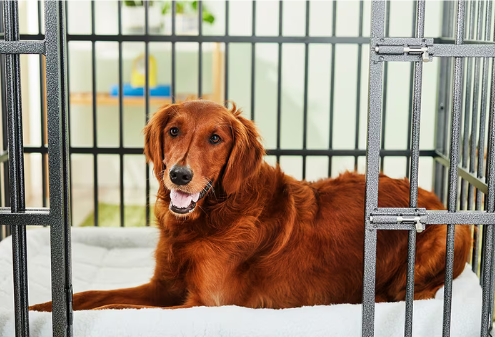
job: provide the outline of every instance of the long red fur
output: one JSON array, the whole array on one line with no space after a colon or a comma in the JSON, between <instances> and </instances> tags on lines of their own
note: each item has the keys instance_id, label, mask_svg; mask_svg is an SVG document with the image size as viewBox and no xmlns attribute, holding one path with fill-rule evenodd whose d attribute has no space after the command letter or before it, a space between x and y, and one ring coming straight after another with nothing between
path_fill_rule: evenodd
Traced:
<instances>
[{"instance_id":1,"label":"long red fur","mask_svg":"<svg viewBox=\"0 0 495 337\"><path fill-rule=\"evenodd\" d=\"M324 179L314 182L299 181L283 173L278 166L272 167L263 161L264 150L254 123L241 116L238 109L228 110L220 105L205 101L191 101L165 107L156 113L145 129L145 153L160 183L155 208L160 237L156 252L156 269L150 282L140 287L107 291L90 291L74 294L74 310L113 308L136 308L151 307L184 308L195 306L237 305L254 308L280 308L343 303L360 303L362 299L365 177L361 174L346 172L333 179ZM376 276L376 301L399 301L405 298L408 232L379 230L378 234ZM425 232L417 235L415 277L415 299L432 298L445 281L446 226L429 226ZM213 186L189 216L178 215L169 210L170 188L176 188L167 177L170 166L178 163L190 166L194 173L189 192L201 191L209 178ZM409 207L409 183L407 179L393 179L380 174L379 187L379 207ZM454 278L463 271L471 245L469 226L455 226ZM418 207L434 210L443 209L443 205L433 193L418 189ZM218 133L222 139L221 144L213 145L207 141L212 133ZM30 307L30 310L51 311L51 302ZM179 138L171 138L168 132L173 125L180 128Z\"/></svg>"}]
</instances>

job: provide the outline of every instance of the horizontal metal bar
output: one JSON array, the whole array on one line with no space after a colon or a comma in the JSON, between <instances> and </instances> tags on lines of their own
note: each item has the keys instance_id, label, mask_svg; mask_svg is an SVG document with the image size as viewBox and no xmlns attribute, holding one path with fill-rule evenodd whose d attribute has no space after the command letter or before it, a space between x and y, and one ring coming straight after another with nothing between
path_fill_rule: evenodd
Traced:
<instances>
[{"instance_id":1,"label":"horizontal metal bar","mask_svg":"<svg viewBox=\"0 0 495 337\"><path fill-rule=\"evenodd\" d=\"M440 38L433 38L434 44L452 44L454 43L454 39L452 38L438 37ZM495 41L472 40L471 40L464 40L463 43L463 45L468 44L475 44L494 45L495 43Z\"/></svg>"},{"instance_id":2,"label":"horizontal metal bar","mask_svg":"<svg viewBox=\"0 0 495 337\"><path fill-rule=\"evenodd\" d=\"M124 148L107 148L99 147L101 148L79 147L70 147L70 154L143 154L144 148L130 148L132 147ZM45 147L33 147L29 146L24 148L24 153L40 153L44 154L48 153L48 149Z\"/></svg>"},{"instance_id":3,"label":"horizontal metal bar","mask_svg":"<svg viewBox=\"0 0 495 337\"><path fill-rule=\"evenodd\" d=\"M27 209L23 212L19 213L14 213L17 214L38 214L45 215L49 214L50 209L48 208L25 208ZM11 207L0 207L0 216L7 214L15 214L11 212Z\"/></svg>"},{"instance_id":4,"label":"horizontal metal bar","mask_svg":"<svg viewBox=\"0 0 495 337\"><path fill-rule=\"evenodd\" d=\"M29 226L33 225L50 226L58 220L50 214L50 210L47 208L28 208L25 212L21 213L11 213L11 208L0 208L0 225L13 226Z\"/></svg>"},{"instance_id":5,"label":"horizontal metal bar","mask_svg":"<svg viewBox=\"0 0 495 337\"><path fill-rule=\"evenodd\" d=\"M204 35L198 36L172 35L174 36L156 35L105 35L87 34L83 35L77 34L69 34L67 37L68 41L97 41L148 42L198 42L243 43L317 43L340 44L368 44L371 39L364 37L344 37L330 36L326 37L312 36L224 36L208 36Z\"/></svg>"},{"instance_id":6,"label":"horizontal metal bar","mask_svg":"<svg viewBox=\"0 0 495 337\"><path fill-rule=\"evenodd\" d=\"M495 49L493 45L481 44L460 45L442 44L435 44L432 46L428 47L428 53L430 57L495 57ZM413 62L422 61L422 54L418 53L414 54L404 52L401 54L398 53L397 45L393 50L395 54L382 54L373 49L372 60L379 62ZM391 52L391 46L378 47L380 51Z\"/></svg>"},{"instance_id":7,"label":"horizontal metal bar","mask_svg":"<svg viewBox=\"0 0 495 337\"><path fill-rule=\"evenodd\" d=\"M419 46L423 45L425 46L429 46L433 45L433 38L410 38L392 37L387 38L375 38L371 39L371 43L374 48L378 46L388 46L392 45L401 46L409 45L414 46Z\"/></svg>"},{"instance_id":8,"label":"horizontal metal bar","mask_svg":"<svg viewBox=\"0 0 495 337\"><path fill-rule=\"evenodd\" d=\"M457 170L457 174L466 181L482 192L482 193L487 194L488 192L488 188L484 178L479 178L474 175L464 168L458 165ZM449 168L450 163L449 159L441 153L437 152L435 157L434 155L435 160L444 166Z\"/></svg>"},{"instance_id":9,"label":"horizontal metal bar","mask_svg":"<svg viewBox=\"0 0 495 337\"><path fill-rule=\"evenodd\" d=\"M366 150L358 149L310 149L266 149L267 155L292 156L300 156L304 155L313 156L366 156ZM105 148L99 147L95 148L85 147L70 147L70 154L143 154L143 148L133 148L129 147L125 148ZM411 150L381 150L380 153L383 156L395 156L393 157L407 156L411 154ZM47 153L47 147L24 147L24 153ZM420 150L420 156L427 157L434 157L437 155L435 150Z\"/></svg>"},{"instance_id":10,"label":"horizontal metal bar","mask_svg":"<svg viewBox=\"0 0 495 337\"><path fill-rule=\"evenodd\" d=\"M431 225L442 225L446 224L463 225L491 225L495 224L495 214L482 211L460 211L451 213L447 211L427 211L426 224Z\"/></svg>"},{"instance_id":11,"label":"horizontal metal bar","mask_svg":"<svg viewBox=\"0 0 495 337\"><path fill-rule=\"evenodd\" d=\"M435 44L427 50L432 56L437 57L495 57L495 48L493 45L483 44L458 45L448 44Z\"/></svg>"},{"instance_id":12,"label":"horizontal metal bar","mask_svg":"<svg viewBox=\"0 0 495 337\"><path fill-rule=\"evenodd\" d=\"M0 54L45 54L45 41L33 40L35 41L0 41Z\"/></svg>"},{"instance_id":13,"label":"horizontal metal bar","mask_svg":"<svg viewBox=\"0 0 495 337\"><path fill-rule=\"evenodd\" d=\"M391 216L405 216L418 215L422 224L433 225L444 225L448 224L463 225L495 225L495 214L482 211L466 211L450 212L442 210L432 210L401 208L377 208L372 214L372 221L374 229L399 230L416 230L415 224L411 223L399 223L391 221Z\"/></svg>"}]
</instances>

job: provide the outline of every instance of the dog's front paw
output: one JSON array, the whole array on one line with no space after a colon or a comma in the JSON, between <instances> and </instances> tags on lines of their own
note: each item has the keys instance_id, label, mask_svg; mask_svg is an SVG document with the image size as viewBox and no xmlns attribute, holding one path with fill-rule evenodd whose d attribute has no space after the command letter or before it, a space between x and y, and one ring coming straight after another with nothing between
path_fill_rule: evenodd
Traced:
<instances>
[{"instance_id":1,"label":"dog's front paw","mask_svg":"<svg viewBox=\"0 0 495 337\"><path fill-rule=\"evenodd\" d=\"M122 304L109 304L111 305L107 305L101 306L90 310L96 310L115 309L119 310L124 309L135 309L154 308L158 308L156 307L144 305L140 305Z\"/></svg>"},{"instance_id":2,"label":"dog's front paw","mask_svg":"<svg viewBox=\"0 0 495 337\"><path fill-rule=\"evenodd\" d=\"M29 309L30 311L47 312L51 312L52 310L52 302L47 302L45 303L39 304L30 306Z\"/></svg>"}]
</instances>

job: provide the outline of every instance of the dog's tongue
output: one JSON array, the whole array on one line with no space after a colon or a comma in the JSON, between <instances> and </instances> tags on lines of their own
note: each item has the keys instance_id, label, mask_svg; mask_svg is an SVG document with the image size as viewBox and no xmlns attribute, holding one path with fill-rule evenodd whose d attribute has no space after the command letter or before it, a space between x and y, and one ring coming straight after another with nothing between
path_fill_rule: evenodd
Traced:
<instances>
[{"instance_id":1,"label":"dog's tongue","mask_svg":"<svg viewBox=\"0 0 495 337\"><path fill-rule=\"evenodd\" d=\"M172 204L175 206L179 208L184 208L188 207L191 203L192 201L196 202L199 198L199 193L191 194L186 193L178 190L172 190L170 194Z\"/></svg>"}]
</instances>

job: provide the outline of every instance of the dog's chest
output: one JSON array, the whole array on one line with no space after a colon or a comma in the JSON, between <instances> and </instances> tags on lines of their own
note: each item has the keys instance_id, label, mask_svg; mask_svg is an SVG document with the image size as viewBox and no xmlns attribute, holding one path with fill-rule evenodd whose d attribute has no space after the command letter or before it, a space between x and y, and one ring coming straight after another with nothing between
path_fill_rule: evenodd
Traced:
<instances>
[{"instance_id":1,"label":"dog's chest","mask_svg":"<svg viewBox=\"0 0 495 337\"><path fill-rule=\"evenodd\" d=\"M203 303L208 306L221 306L232 302L232 296L231 292L232 284L236 283L233 271L232 263L226 255L222 252L216 252L208 247L203 249L199 248L191 258L191 268L188 273L187 278L188 288L194 291L200 298Z\"/></svg>"}]
</instances>

